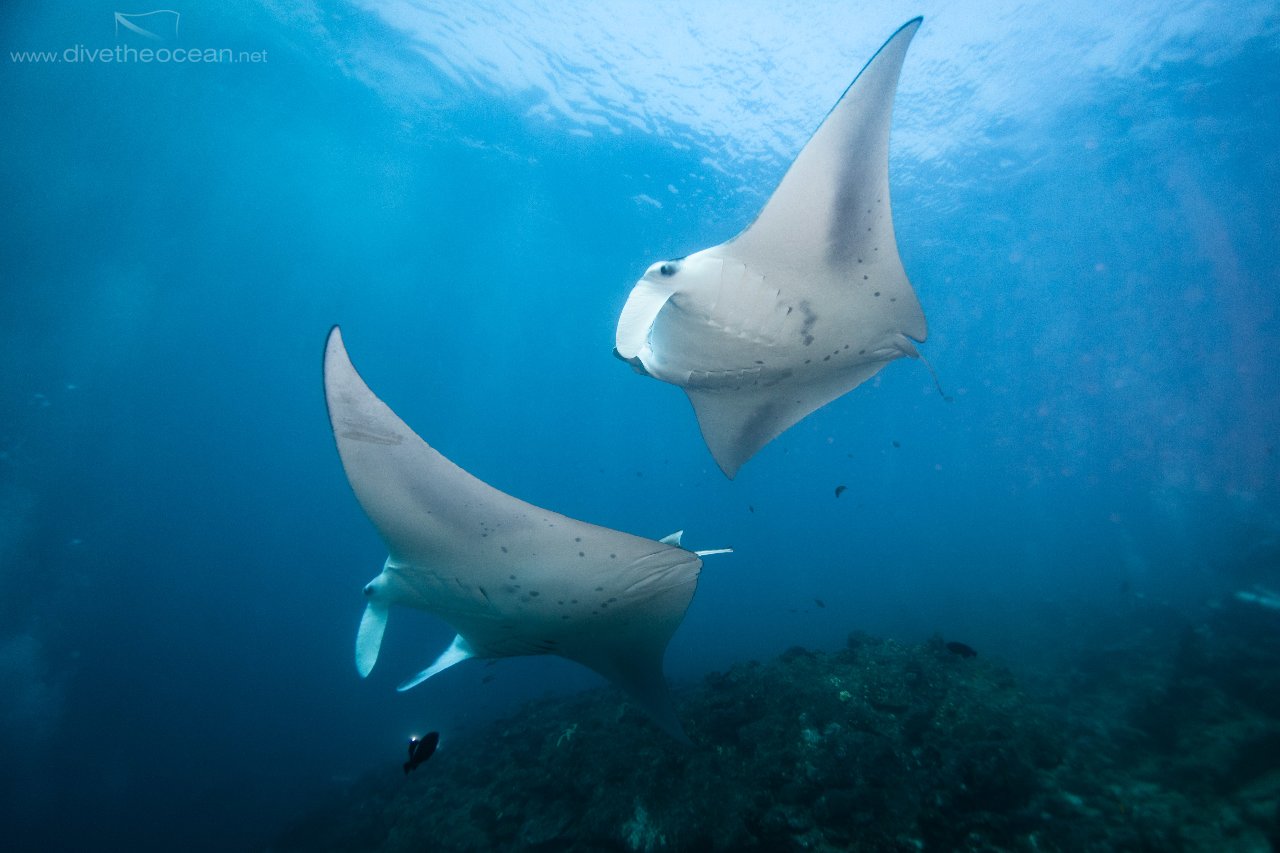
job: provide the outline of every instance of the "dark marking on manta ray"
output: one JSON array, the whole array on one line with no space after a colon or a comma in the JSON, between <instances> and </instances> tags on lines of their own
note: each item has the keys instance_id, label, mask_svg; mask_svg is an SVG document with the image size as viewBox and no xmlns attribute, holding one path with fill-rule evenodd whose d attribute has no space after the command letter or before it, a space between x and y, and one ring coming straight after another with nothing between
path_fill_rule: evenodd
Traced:
<instances>
[{"instance_id":1,"label":"dark marking on manta ray","mask_svg":"<svg viewBox=\"0 0 1280 853\"><path fill-rule=\"evenodd\" d=\"M817 319L817 315L813 311L807 300L801 300L798 305L801 311L804 315L804 320L799 333L803 340L805 346L810 346L814 339L811 333L813 326Z\"/></svg>"},{"instance_id":2,"label":"dark marking on manta ray","mask_svg":"<svg viewBox=\"0 0 1280 853\"><path fill-rule=\"evenodd\" d=\"M349 429L341 433L341 437L360 442L385 446L392 446L401 444L404 440L401 436L393 434L378 434L365 430Z\"/></svg>"},{"instance_id":3,"label":"dark marking on manta ray","mask_svg":"<svg viewBox=\"0 0 1280 853\"><path fill-rule=\"evenodd\" d=\"M834 493L836 498L839 498L843 492L847 490L847 486L843 485L836 486Z\"/></svg>"}]
</instances>

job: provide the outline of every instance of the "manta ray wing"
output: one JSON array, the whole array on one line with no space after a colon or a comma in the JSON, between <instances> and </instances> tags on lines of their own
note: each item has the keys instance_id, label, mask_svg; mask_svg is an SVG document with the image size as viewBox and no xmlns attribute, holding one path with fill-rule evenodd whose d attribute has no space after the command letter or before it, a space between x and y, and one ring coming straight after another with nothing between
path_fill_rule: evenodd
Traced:
<instances>
[{"instance_id":1,"label":"manta ray wing","mask_svg":"<svg viewBox=\"0 0 1280 853\"><path fill-rule=\"evenodd\" d=\"M701 567L699 555L678 546L592 525L520 501L476 479L428 445L375 396L354 369L336 326L327 341L324 368L326 401L339 455L354 493L391 552L381 573L364 588L368 606L357 640L357 663L362 675L373 668L390 606L410 606L438 615L455 629L459 637L433 665L403 686L410 686L468 657L492 658L552 653L588 666L622 688L671 735L684 739L662 675L664 651L693 597Z\"/></svg>"},{"instance_id":2,"label":"manta ray wing","mask_svg":"<svg viewBox=\"0 0 1280 853\"><path fill-rule=\"evenodd\" d=\"M912 341L923 341L928 333L924 315L899 258L889 203L888 148L893 99L907 48L921 21L918 17L899 28L862 70L797 157L754 222L732 240L681 259L653 264L634 288L620 317L615 351L639 371L684 388L693 403L704 437L718 464L729 478L765 444L808 414L859 385L896 357L918 356Z\"/></svg>"}]
</instances>

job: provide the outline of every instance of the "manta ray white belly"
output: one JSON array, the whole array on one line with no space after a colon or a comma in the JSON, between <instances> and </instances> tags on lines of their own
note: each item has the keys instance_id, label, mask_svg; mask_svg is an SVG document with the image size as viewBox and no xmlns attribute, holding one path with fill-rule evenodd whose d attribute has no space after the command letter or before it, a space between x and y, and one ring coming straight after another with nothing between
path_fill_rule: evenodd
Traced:
<instances>
[{"instance_id":1,"label":"manta ray white belly","mask_svg":"<svg viewBox=\"0 0 1280 853\"><path fill-rule=\"evenodd\" d=\"M705 441L720 467L729 478L764 445L811 412L853 389L895 358L918 355L914 345L928 335L924 315L899 259L889 202L888 145L893 99L907 47L922 19L915 19L898 30L866 65L795 160L754 222L734 239L684 258L653 264L633 289L619 319L615 352L639 371L683 388L693 403Z\"/></svg>"},{"instance_id":2,"label":"manta ray white belly","mask_svg":"<svg viewBox=\"0 0 1280 853\"><path fill-rule=\"evenodd\" d=\"M704 553L681 548L678 534L660 542L589 524L526 503L482 483L431 448L373 394L354 369L336 326L329 335L324 366L326 401L341 460L356 497L381 534L390 552L382 572L364 588L367 605L357 636L356 663L363 676L375 665L390 608L399 605L425 610L442 618L458 632L455 641L432 665L400 686L404 690L467 658L555 654L588 666L622 688L670 734L684 739L661 672L665 649L693 597Z\"/></svg>"}]
</instances>

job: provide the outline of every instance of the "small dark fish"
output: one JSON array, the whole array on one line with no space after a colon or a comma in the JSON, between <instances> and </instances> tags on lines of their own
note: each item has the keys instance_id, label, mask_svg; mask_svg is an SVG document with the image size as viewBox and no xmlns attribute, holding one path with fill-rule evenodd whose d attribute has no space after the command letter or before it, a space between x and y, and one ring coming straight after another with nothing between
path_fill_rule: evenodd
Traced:
<instances>
[{"instance_id":1,"label":"small dark fish","mask_svg":"<svg viewBox=\"0 0 1280 853\"><path fill-rule=\"evenodd\" d=\"M817 607L822 608L826 607L825 603L821 599L815 598L813 600Z\"/></svg>"},{"instance_id":2,"label":"small dark fish","mask_svg":"<svg viewBox=\"0 0 1280 853\"><path fill-rule=\"evenodd\" d=\"M896 440L892 441L892 446L896 448L900 448L900 442Z\"/></svg>"},{"instance_id":3,"label":"small dark fish","mask_svg":"<svg viewBox=\"0 0 1280 853\"><path fill-rule=\"evenodd\" d=\"M409 760L403 764L404 773L407 774L430 758L436 750L439 740L439 732L431 732L421 738L411 737L408 748Z\"/></svg>"},{"instance_id":4,"label":"small dark fish","mask_svg":"<svg viewBox=\"0 0 1280 853\"><path fill-rule=\"evenodd\" d=\"M950 652L965 658L973 658L977 656L977 651L967 644L955 641L950 641L945 644L945 648Z\"/></svg>"},{"instance_id":5,"label":"small dark fish","mask_svg":"<svg viewBox=\"0 0 1280 853\"><path fill-rule=\"evenodd\" d=\"M835 489L835 497L839 498L843 492L847 490L847 486L843 485L838 485Z\"/></svg>"},{"instance_id":6,"label":"small dark fish","mask_svg":"<svg viewBox=\"0 0 1280 853\"><path fill-rule=\"evenodd\" d=\"M748 508L749 512L753 513L755 512L754 507L753 505L749 505Z\"/></svg>"}]
</instances>

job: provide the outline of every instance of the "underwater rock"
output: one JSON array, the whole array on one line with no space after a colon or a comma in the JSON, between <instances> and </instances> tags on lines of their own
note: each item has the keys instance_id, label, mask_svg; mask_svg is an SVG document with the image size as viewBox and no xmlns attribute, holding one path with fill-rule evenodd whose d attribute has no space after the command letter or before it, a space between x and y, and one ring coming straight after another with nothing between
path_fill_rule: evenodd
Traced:
<instances>
[{"instance_id":1,"label":"underwater rock","mask_svg":"<svg viewBox=\"0 0 1280 853\"><path fill-rule=\"evenodd\" d=\"M830 653L794 647L770 662L745 662L674 692L693 746L666 739L615 690L604 688L565 698L539 701L483 730L453 736L457 747L433 757L430 770L389 786L386 772L373 775L339 807L328 805L275 840L271 850L596 851L780 851L865 849L891 851L1266 850L1280 832L1280 768L1268 759L1280 746L1280 722L1255 706L1231 701L1232 683L1208 679L1204 667L1248 647L1237 639L1201 632L1181 645L1166 644L1167 666L1149 667L1150 677L1136 680L1123 666L1095 671L1089 683L1058 677L1061 694L1032 698L1009 671L986 657L965 659L947 650L940 637L915 646L853 633L845 649ZM1133 658L1152 660L1152 649L1140 649ZM1264 664L1249 658L1259 678Z\"/></svg>"},{"instance_id":2,"label":"underwater rock","mask_svg":"<svg viewBox=\"0 0 1280 853\"><path fill-rule=\"evenodd\" d=\"M276 842L273 849L488 850L794 850L867 845L883 849L912 849L915 839L950 846L979 831L989 843L1012 842L1022 825L1006 823L1000 813L1024 805L1041 787L1041 773L1059 758L1053 727L1032 709L994 666L938 656L932 648L866 638L858 646L832 654L794 647L772 662L741 664L676 693L694 747L685 747L660 736L638 713L620 714L622 695L605 688L565 699L541 701L484 732L456 736L457 748L434 756L430 774L412 777L388 799L385 787L351 806L352 815L380 814L384 826L357 847L335 846L333 840L352 836L324 825L345 819L331 809Z\"/></svg>"}]
</instances>

